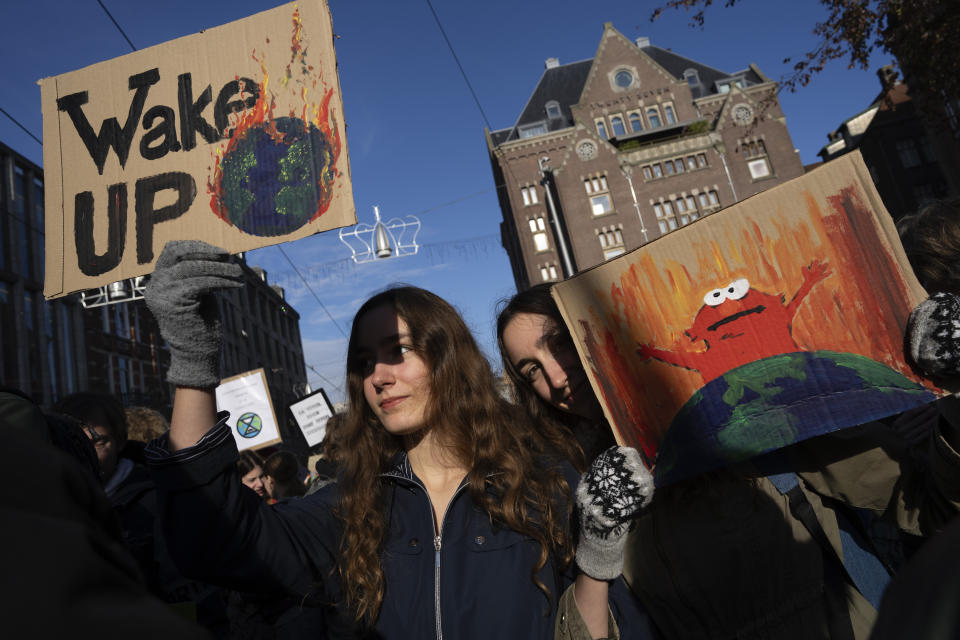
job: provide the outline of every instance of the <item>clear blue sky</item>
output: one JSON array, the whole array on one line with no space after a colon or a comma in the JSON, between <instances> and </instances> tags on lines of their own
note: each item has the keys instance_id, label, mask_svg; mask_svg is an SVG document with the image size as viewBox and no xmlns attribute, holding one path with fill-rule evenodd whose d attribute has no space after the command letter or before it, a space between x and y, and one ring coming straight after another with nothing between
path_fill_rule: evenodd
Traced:
<instances>
[{"instance_id":1,"label":"clear blue sky","mask_svg":"<svg viewBox=\"0 0 960 640\"><path fill-rule=\"evenodd\" d=\"M493 319L497 301L515 291L507 258L499 242L500 215L483 135L484 121L424 0L330 0L343 95L357 218L370 223L375 203L385 218L415 214L422 220L420 255L355 266L333 231L283 246L336 321L332 322L275 246L249 253L248 261L267 269L270 282L286 287L288 299L300 313L305 358L322 376L309 372L312 387L325 387L334 401L342 399L346 337L354 311L369 294L397 281L432 289L459 308L497 369ZM546 0L466 2L462 0L433 0L434 6L494 130L512 125L541 75L546 57L559 57L561 64L593 57L606 20L628 37L649 36L652 43L731 73L755 62L772 79L787 73L783 58L798 57L815 43L810 30L825 14L816 0L743 0L734 8L712 7L704 30L690 27L687 13L668 12L653 24L648 19L657 2ZM95 0L31 0L5 4L0 11L0 59L4 59L0 105L39 138L42 132L39 80L128 53L131 49ZM870 71L852 71L838 61L800 92L780 96L791 135L804 163L814 162L829 130L870 103L880 88L872 70L890 61L878 54ZM143 48L255 13L281 3L246 0L103 0L136 48ZM0 114L0 140L42 166L41 146Z\"/></svg>"}]
</instances>

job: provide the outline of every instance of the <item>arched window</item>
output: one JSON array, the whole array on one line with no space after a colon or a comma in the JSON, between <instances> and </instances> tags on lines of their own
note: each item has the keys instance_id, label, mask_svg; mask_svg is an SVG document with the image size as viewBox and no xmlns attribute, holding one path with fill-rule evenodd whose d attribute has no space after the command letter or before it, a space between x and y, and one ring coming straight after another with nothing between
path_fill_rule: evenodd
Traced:
<instances>
[{"instance_id":1,"label":"arched window","mask_svg":"<svg viewBox=\"0 0 960 640\"><path fill-rule=\"evenodd\" d=\"M611 118L611 123L614 136L622 136L626 133L623 120L620 116L615 116Z\"/></svg>"},{"instance_id":2,"label":"arched window","mask_svg":"<svg viewBox=\"0 0 960 640\"><path fill-rule=\"evenodd\" d=\"M561 117L561 111L560 106L558 102L554 100L546 103L545 108L547 116L552 119Z\"/></svg>"},{"instance_id":3,"label":"arched window","mask_svg":"<svg viewBox=\"0 0 960 640\"><path fill-rule=\"evenodd\" d=\"M601 120L596 121L597 132L600 137L604 139L607 139L606 129L603 121Z\"/></svg>"},{"instance_id":4,"label":"arched window","mask_svg":"<svg viewBox=\"0 0 960 640\"><path fill-rule=\"evenodd\" d=\"M656 108L652 108L647 110L647 118L651 129L652 128L657 128L661 126L660 116Z\"/></svg>"},{"instance_id":5,"label":"arched window","mask_svg":"<svg viewBox=\"0 0 960 640\"><path fill-rule=\"evenodd\" d=\"M631 113L629 116L629 121L631 128L632 132L638 132L643 130L642 119L639 113Z\"/></svg>"},{"instance_id":6,"label":"arched window","mask_svg":"<svg viewBox=\"0 0 960 640\"><path fill-rule=\"evenodd\" d=\"M665 117L667 124L671 125L676 123L676 120L673 108L671 105L664 105L664 111Z\"/></svg>"},{"instance_id":7,"label":"arched window","mask_svg":"<svg viewBox=\"0 0 960 640\"><path fill-rule=\"evenodd\" d=\"M700 82L697 70L691 68L684 71L684 76L689 86L693 86L699 84Z\"/></svg>"}]
</instances>

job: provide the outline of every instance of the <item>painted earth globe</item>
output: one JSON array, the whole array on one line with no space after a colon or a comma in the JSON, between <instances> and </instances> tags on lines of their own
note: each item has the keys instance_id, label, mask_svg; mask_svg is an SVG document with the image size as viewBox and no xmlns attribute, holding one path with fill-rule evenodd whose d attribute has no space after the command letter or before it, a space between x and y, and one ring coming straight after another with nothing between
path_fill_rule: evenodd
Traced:
<instances>
[{"instance_id":1,"label":"painted earth globe","mask_svg":"<svg viewBox=\"0 0 960 640\"><path fill-rule=\"evenodd\" d=\"M260 237L284 235L303 226L330 200L334 173L332 148L329 140L318 128L297 118L281 117L252 126L244 132L238 142L223 158L221 184L223 206L229 221L246 233Z\"/></svg>"},{"instance_id":2,"label":"painted earth globe","mask_svg":"<svg viewBox=\"0 0 960 640\"><path fill-rule=\"evenodd\" d=\"M781 354L742 365L711 381L692 395L675 416L658 451L654 473L657 486L662 486L704 472L749 459L821 434L888 416L933 401L936 397L930 390L882 364L861 355L821 350Z\"/></svg>"}]
</instances>

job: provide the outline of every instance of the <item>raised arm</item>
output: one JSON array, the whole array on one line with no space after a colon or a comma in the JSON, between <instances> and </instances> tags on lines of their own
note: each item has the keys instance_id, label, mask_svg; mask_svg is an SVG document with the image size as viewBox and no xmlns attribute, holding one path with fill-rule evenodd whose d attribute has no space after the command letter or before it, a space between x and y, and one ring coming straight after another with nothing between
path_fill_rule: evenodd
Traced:
<instances>
[{"instance_id":1,"label":"raised arm","mask_svg":"<svg viewBox=\"0 0 960 640\"><path fill-rule=\"evenodd\" d=\"M618 578L622 572L625 546L630 522L652 498L654 485L652 476L643 464L637 451L628 447L612 447L597 457L583 477L576 491L576 504L581 526L576 552L576 562L582 573L577 577L572 594L582 621L592 638L619 637L612 624L608 606L608 581Z\"/></svg>"},{"instance_id":2,"label":"raised arm","mask_svg":"<svg viewBox=\"0 0 960 640\"><path fill-rule=\"evenodd\" d=\"M146 302L170 348L171 362L166 379L177 386L169 438L169 449L176 451L194 444L216 424L216 404L213 390L220 381L219 367L221 340L220 320L214 292L220 289L243 287L242 270L224 250L199 241L173 241L166 245L158 260L145 292Z\"/></svg>"}]
</instances>

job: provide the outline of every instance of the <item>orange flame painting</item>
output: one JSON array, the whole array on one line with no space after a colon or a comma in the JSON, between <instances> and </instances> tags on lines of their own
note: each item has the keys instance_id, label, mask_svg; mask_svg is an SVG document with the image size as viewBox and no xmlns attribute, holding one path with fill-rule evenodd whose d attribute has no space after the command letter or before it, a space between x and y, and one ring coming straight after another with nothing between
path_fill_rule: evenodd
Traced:
<instances>
[{"instance_id":1,"label":"orange flame painting","mask_svg":"<svg viewBox=\"0 0 960 640\"><path fill-rule=\"evenodd\" d=\"M256 87L243 87L243 80L238 77L242 90L256 96L256 103L231 115L231 132L225 144L214 152L214 166L207 185L211 210L224 221L254 236L279 236L290 232L319 218L329 207L338 173L336 166L341 150L341 143L336 120L330 108L335 89L325 83L319 69L308 63L306 40L299 10L293 8L290 57L279 79L276 94L271 86L266 56L253 51L250 57L261 66L262 77ZM277 116L279 103L286 105L285 115ZM313 95L319 95L319 101L311 102Z\"/></svg>"},{"instance_id":2,"label":"orange flame painting","mask_svg":"<svg viewBox=\"0 0 960 640\"><path fill-rule=\"evenodd\" d=\"M640 449L660 485L753 457L814 436L887 416L932 401L941 391L914 372L904 359L903 336L910 309L925 297L909 269L890 220L857 153L820 170L771 189L554 287L556 297L619 442Z\"/></svg>"}]
</instances>

